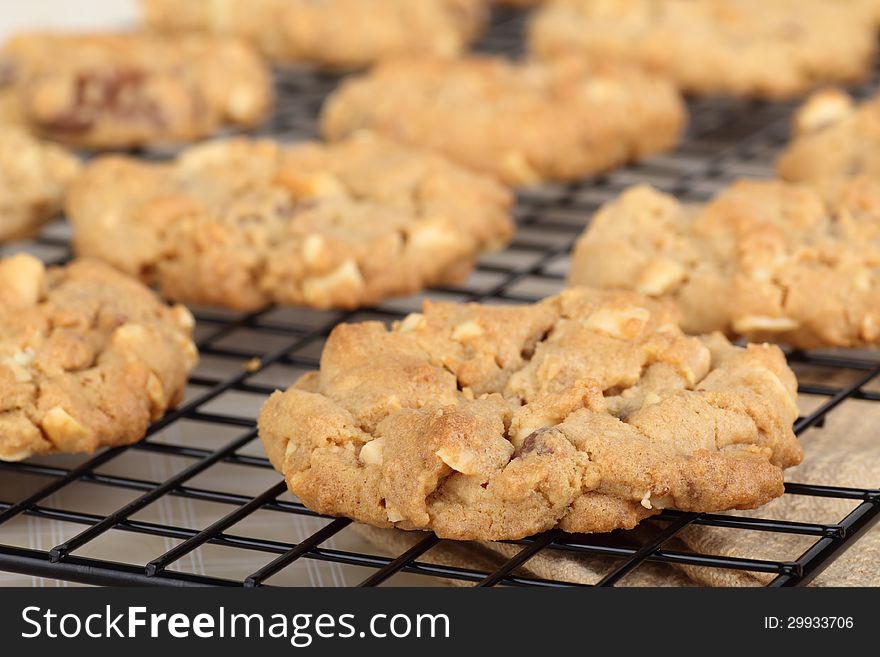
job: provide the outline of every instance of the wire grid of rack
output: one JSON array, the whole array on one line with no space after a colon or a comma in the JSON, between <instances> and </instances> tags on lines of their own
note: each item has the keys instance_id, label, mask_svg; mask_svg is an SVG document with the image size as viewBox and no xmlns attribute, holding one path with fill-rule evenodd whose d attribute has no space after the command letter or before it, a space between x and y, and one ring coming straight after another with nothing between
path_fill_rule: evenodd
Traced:
<instances>
[{"instance_id":1,"label":"wire grid of rack","mask_svg":"<svg viewBox=\"0 0 880 657\"><path fill-rule=\"evenodd\" d=\"M0 571L99 585L192 585L263 586L297 563L312 560L362 567L361 585L395 584L402 573L415 574L415 584L430 584L441 578L487 585L553 586L569 584L526 575L519 568L542 549L613 558L615 564L597 584L610 587L647 561L762 572L773 576L771 586L804 586L880 519L880 490L787 483L786 494L851 500L852 510L836 522L819 524L747 516L686 513L668 510L655 518L661 527L646 544L634 546L619 535L575 535L554 531L513 543L521 549L501 567L488 572L433 563L424 556L441 541L427 534L402 554L390 557L370 551L332 548L332 540L351 524L346 518L320 519L315 531L297 541L268 540L240 529L256 512L298 516L318 517L289 495L261 451L256 448L255 413L230 410L222 400L232 393L260 399L293 380L297 373L316 368L322 342L336 323L368 319L395 320L419 308L422 298L499 303L531 303L562 288L570 248L594 209L632 183L646 182L686 200L702 201L738 176L770 176L773 155L785 141L793 105L712 99L692 101L689 133L683 144L674 152L576 185L552 185L521 193L515 212L520 231L507 250L483 258L473 276L460 287L433 289L410 298L393 300L375 308L344 313L272 308L244 315L196 308L198 345L204 361L193 377L185 403L153 425L142 443L109 450L65 465L50 460L0 464L0 478L22 482L20 499L0 499ZM814 412L797 420L796 433L823 426L826 415L849 399L880 401L880 394L868 387L880 374L880 360L868 353L789 353L793 367L819 370L818 383L801 382L801 392L822 398ZM810 546L796 559L776 561L705 554L669 549L667 543L692 523L757 532L780 532L810 537ZM339 81L329 76L288 72L278 75L279 111L261 132L287 141L313 137L320 103ZM138 519L138 512L168 497L209 502L222 508L213 522L201 528ZM83 556L83 549L110 532L123 532L134 542L139 535L165 538L171 547L148 561L127 562L124 553L113 559ZM254 561L244 577L211 576L182 567L184 557L208 545L242 552ZM6 544L3 527L23 517L62 522L77 528L44 550ZM479 46L484 51L516 55L522 47L523 16L515 11L496 12L490 31ZM185 465L169 476L153 480L117 474L107 469L125 455L167 454ZM53 504L52 496L80 481L101 488L107 500L126 493L127 502L100 513ZM195 478L222 465L229 469L228 482L244 471L268 473L270 484L261 492L244 494L219 486L194 486ZM61 263L70 257L65 225L55 223L27 248L49 254L46 260ZM222 447L162 440L163 433L185 422L205 434L231 437ZM846 384L829 385L822 372L851 374ZM279 367L285 382L264 375ZM876 86L873 82L855 92L864 95ZM216 374L219 361L228 365Z\"/></svg>"}]
</instances>

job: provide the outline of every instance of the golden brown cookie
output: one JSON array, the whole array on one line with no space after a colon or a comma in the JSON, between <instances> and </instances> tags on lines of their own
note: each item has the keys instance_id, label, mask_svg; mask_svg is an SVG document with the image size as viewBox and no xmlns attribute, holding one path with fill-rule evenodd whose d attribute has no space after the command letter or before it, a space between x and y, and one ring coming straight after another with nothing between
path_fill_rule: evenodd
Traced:
<instances>
[{"instance_id":1,"label":"golden brown cookie","mask_svg":"<svg viewBox=\"0 0 880 657\"><path fill-rule=\"evenodd\" d=\"M195 33L228 34L246 38L274 62L288 64L312 64L324 69L339 70L362 68L387 57L420 55L455 56L463 52L482 29L486 16L485 0L283 0L205 0L186 2L175 0L141 0L145 24L155 31L174 34Z\"/></svg>"},{"instance_id":2,"label":"golden brown cookie","mask_svg":"<svg viewBox=\"0 0 880 657\"><path fill-rule=\"evenodd\" d=\"M74 35L35 33L15 37L0 51L0 64L7 72L5 93L15 94L23 121L31 131L76 146L91 148L124 148L171 142L187 142L213 134L226 126L253 127L266 117L272 102L271 78L261 59L250 47L231 39L190 36L174 38L136 34L96 34Z\"/></svg>"},{"instance_id":3,"label":"golden brown cookie","mask_svg":"<svg viewBox=\"0 0 880 657\"><path fill-rule=\"evenodd\" d=\"M348 308L377 303L389 296L411 293L431 284L459 282L467 276L480 252L504 245L513 232L510 192L491 179L471 172L436 155L413 150L369 135L360 135L332 146L310 143L284 149L271 140L229 140L200 145L183 152L173 163L159 164L118 157L101 158L92 163L71 189L67 208L74 230L75 249L80 255L98 257L147 282L157 284L167 299L253 310L272 302Z\"/></svg>"},{"instance_id":4,"label":"golden brown cookie","mask_svg":"<svg viewBox=\"0 0 880 657\"><path fill-rule=\"evenodd\" d=\"M80 170L79 160L59 146L41 141L14 127L6 127L0 124L0 242L25 237L31 234L60 211L65 189Z\"/></svg>"},{"instance_id":5,"label":"golden brown cookie","mask_svg":"<svg viewBox=\"0 0 880 657\"><path fill-rule=\"evenodd\" d=\"M631 527L666 507L700 512L756 507L783 493L783 469L801 461L801 448L791 429L797 415L795 379L777 346L734 347L719 334L694 339L681 333L673 307L632 293L575 288L531 306L494 306L430 303L389 330L379 322L337 326L329 337L322 354L320 371L307 374L286 392L272 395L258 416L259 433L274 467L284 474L290 490L316 512L346 516L375 526L432 530L442 537L460 539L516 539L555 527L572 532L602 532Z\"/></svg>"},{"instance_id":6,"label":"golden brown cookie","mask_svg":"<svg viewBox=\"0 0 880 657\"><path fill-rule=\"evenodd\" d=\"M869 73L876 48L876 6L862 0L587 0L557 0L538 10L529 27L530 52L544 59L573 54L593 60L610 59L636 64L671 77L685 91L698 94L718 93L773 98L802 94L820 82L855 82Z\"/></svg>"},{"instance_id":7,"label":"golden brown cookie","mask_svg":"<svg viewBox=\"0 0 880 657\"><path fill-rule=\"evenodd\" d=\"M548 1L546 0L490 0L491 4L502 6L520 8L534 7Z\"/></svg>"},{"instance_id":8,"label":"golden brown cookie","mask_svg":"<svg viewBox=\"0 0 880 657\"><path fill-rule=\"evenodd\" d=\"M880 95L858 104L845 92L835 89L825 89L812 95L796 113L793 128L792 140L778 160L779 175L786 180L820 182L856 175L864 175L874 178L880 178Z\"/></svg>"},{"instance_id":9,"label":"golden brown cookie","mask_svg":"<svg viewBox=\"0 0 880 657\"><path fill-rule=\"evenodd\" d=\"M194 322L190 313L183 306L167 307L149 289L96 261L78 261L62 268L45 269L39 260L24 254L0 260L0 461L18 461L36 454L59 452L91 452L100 447L132 443L142 438L149 424L181 400L187 377L197 360L196 349L190 338Z\"/></svg>"},{"instance_id":10,"label":"golden brown cookie","mask_svg":"<svg viewBox=\"0 0 880 657\"><path fill-rule=\"evenodd\" d=\"M739 181L702 207L681 205L675 198L644 186L632 188L601 209L594 217L575 248L570 277L572 284L635 290L652 297L667 297L676 301L682 313L684 331L694 334L717 330L755 340L771 340L806 348L826 346L849 347L880 345L880 181L859 177L820 189L777 181Z\"/></svg>"},{"instance_id":11,"label":"golden brown cookie","mask_svg":"<svg viewBox=\"0 0 880 657\"><path fill-rule=\"evenodd\" d=\"M345 82L328 100L321 115L324 136L334 141L361 129L371 129L403 142L434 149L474 169L491 173L514 185L531 185L550 180L573 180L672 148L677 143L686 119L686 109L670 82L630 68L608 65L594 67L573 59L546 64L516 64L497 58L475 56L454 61L423 59L390 62L374 68L369 74Z\"/></svg>"}]
</instances>

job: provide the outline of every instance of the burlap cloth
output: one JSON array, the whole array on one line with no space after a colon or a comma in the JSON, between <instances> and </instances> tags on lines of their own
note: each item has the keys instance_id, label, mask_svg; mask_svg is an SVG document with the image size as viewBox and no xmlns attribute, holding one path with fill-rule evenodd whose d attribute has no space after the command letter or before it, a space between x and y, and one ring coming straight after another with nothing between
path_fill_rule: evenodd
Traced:
<instances>
[{"instance_id":1,"label":"burlap cloth","mask_svg":"<svg viewBox=\"0 0 880 657\"><path fill-rule=\"evenodd\" d=\"M808 430L801 438L805 448L805 462L787 473L787 480L803 483L876 488L880 482L880 402L848 400L828 415L824 427ZM796 560L818 537L693 525L664 545L664 549L767 560ZM767 584L774 576L769 574L714 568L673 566L663 563L645 562L618 583L622 586L753 586ZM877 526L853 545L812 583L821 586L880 586L880 526ZM542 550L515 572L542 578L587 584L594 583L618 564L619 560L601 557L585 557L555 550ZM857 505L857 501L787 494L758 510L736 515L819 523L838 523ZM482 542L458 543L444 540L418 560L490 572L522 549L517 545ZM358 525L358 532L383 552L397 556L425 536L419 533L380 529ZM807 412L825 399L801 399L801 407ZM631 533L634 542L651 531L649 527ZM468 583L450 580L451 585Z\"/></svg>"}]
</instances>

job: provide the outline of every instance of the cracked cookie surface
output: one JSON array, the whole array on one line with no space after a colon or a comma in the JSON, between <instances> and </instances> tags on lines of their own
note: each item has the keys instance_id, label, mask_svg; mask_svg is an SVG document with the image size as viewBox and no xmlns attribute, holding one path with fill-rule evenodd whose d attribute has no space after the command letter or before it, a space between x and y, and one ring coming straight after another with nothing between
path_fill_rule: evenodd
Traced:
<instances>
[{"instance_id":1,"label":"cracked cookie surface","mask_svg":"<svg viewBox=\"0 0 880 657\"><path fill-rule=\"evenodd\" d=\"M598 211L575 248L570 276L571 283L634 290L647 295L674 299L682 312L685 332L700 333L718 330L756 340L778 341L802 348L875 346L880 344L880 182L861 177L826 185L821 189L778 181L738 181L704 206L684 206L674 198L642 185L630 189Z\"/></svg>"},{"instance_id":2,"label":"cracked cookie surface","mask_svg":"<svg viewBox=\"0 0 880 657\"><path fill-rule=\"evenodd\" d=\"M612 65L592 66L573 58L546 64L516 64L497 58L475 56L452 61L429 59L387 62L374 68L368 74L347 80L327 100L321 118L323 135L333 141L361 129L369 129L409 144L434 149L470 167L493 174L510 184L527 186L550 180L573 180L672 148L677 143L687 116L681 97L667 80L626 67Z\"/></svg>"},{"instance_id":3,"label":"cracked cookie surface","mask_svg":"<svg viewBox=\"0 0 880 657\"><path fill-rule=\"evenodd\" d=\"M210 304L250 310L272 302L320 307L354 307L376 303L387 297L416 292L424 286L465 279L480 253L503 244L512 236L511 193L493 180L465 169L433 154L417 151L365 134L333 145L310 143L284 148L272 141L239 139L196 146L184 152L173 163L158 164L117 157L102 158L91 164L71 188L66 209L74 228L74 243L78 254L97 257L158 287L167 298L182 302Z\"/></svg>"},{"instance_id":4,"label":"cracked cookie surface","mask_svg":"<svg viewBox=\"0 0 880 657\"><path fill-rule=\"evenodd\" d=\"M719 334L694 339L681 333L673 307L632 293L573 288L532 306L490 306L427 302L422 313L410 315L389 330L379 322L336 326L323 349L320 371L307 374L285 392L273 393L258 416L259 433L274 467L284 474L290 490L316 512L346 516L375 526L433 530L441 537L460 539L515 539L555 527L571 532L602 532L631 527L663 508L703 511L756 507L783 493L782 469L801 461L801 448L791 429L797 415L795 379L777 346L734 347Z\"/></svg>"},{"instance_id":5,"label":"cracked cookie surface","mask_svg":"<svg viewBox=\"0 0 880 657\"><path fill-rule=\"evenodd\" d=\"M795 116L792 139L778 160L777 166L780 177L790 181L821 182L857 175L865 175L880 180L880 95L857 104L846 92L835 89L827 89L815 93L800 107Z\"/></svg>"},{"instance_id":6,"label":"cracked cookie surface","mask_svg":"<svg viewBox=\"0 0 880 657\"><path fill-rule=\"evenodd\" d=\"M556 0L538 11L529 26L529 51L542 59L574 54L591 59L609 58L632 63L671 77L684 91L700 94L718 93L773 98L802 94L821 82L855 82L869 74L876 45L877 4L860 0L833 2L822 0L593 0Z\"/></svg>"},{"instance_id":7,"label":"cracked cookie surface","mask_svg":"<svg viewBox=\"0 0 880 657\"><path fill-rule=\"evenodd\" d=\"M0 53L0 64L8 74L4 76L4 96L14 95L21 119L31 132L82 148L127 148L155 144L186 142L208 136L227 126L253 127L266 117L272 102L271 78L259 55L248 46L233 39L190 36L171 38L132 33L67 35L50 33L21 34L7 42Z\"/></svg>"},{"instance_id":8,"label":"cracked cookie surface","mask_svg":"<svg viewBox=\"0 0 880 657\"><path fill-rule=\"evenodd\" d=\"M45 268L38 259L22 254L0 260L0 460L17 461L38 454L58 452L92 452L99 447L133 443L142 438L150 422L181 401L186 380L198 357L191 339L193 316L182 306L168 307L143 285L96 261L76 261L62 268Z\"/></svg>"},{"instance_id":9,"label":"cracked cookie surface","mask_svg":"<svg viewBox=\"0 0 880 657\"><path fill-rule=\"evenodd\" d=\"M79 160L61 147L32 137L22 130L0 124L0 242L22 238L29 236L61 210L64 194L67 187L80 170Z\"/></svg>"},{"instance_id":10,"label":"cracked cookie surface","mask_svg":"<svg viewBox=\"0 0 880 657\"><path fill-rule=\"evenodd\" d=\"M193 32L236 35L249 40L274 62L286 64L312 64L324 69L341 70L362 68L388 57L420 55L455 56L463 52L482 29L486 18L485 0L208 0L181 3L177 0L142 0L144 20L152 30L174 34Z\"/></svg>"}]
</instances>

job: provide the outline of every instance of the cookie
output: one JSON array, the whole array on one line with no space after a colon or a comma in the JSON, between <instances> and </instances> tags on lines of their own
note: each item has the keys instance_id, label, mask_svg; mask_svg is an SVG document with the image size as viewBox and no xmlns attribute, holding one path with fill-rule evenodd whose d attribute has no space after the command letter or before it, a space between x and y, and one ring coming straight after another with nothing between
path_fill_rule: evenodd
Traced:
<instances>
[{"instance_id":1,"label":"cookie","mask_svg":"<svg viewBox=\"0 0 880 657\"><path fill-rule=\"evenodd\" d=\"M880 342L880 182L862 177L819 188L777 181L738 181L704 206L685 206L672 197L645 186L633 187L600 210L579 240L573 256L570 278L572 284L635 290L652 297L667 297L676 301L682 313L684 331L694 334L717 330L755 340L772 340L803 348L877 346Z\"/></svg>"},{"instance_id":2,"label":"cookie","mask_svg":"<svg viewBox=\"0 0 880 657\"><path fill-rule=\"evenodd\" d=\"M321 0L210 0L182 3L175 0L143 0L141 5L146 26L158 32L176 34L193 32L236 35L249 40L274 62L285 64L311 64L323 69L342 70L363 68L388 57L422 55L455 56L463 52L482 29L486 16L485 0Z\"/></svg>"},{"instance_id":3,"label":"cookie","mask_svg":"<svg viewBox=\"0 0 880 657\"><path fill-rule=\"evenodd\" d=\"M47 269L34 257L22 254L0 260L0 461L18 461L34 455L58 452L92 452L100 447L133 443L143 437L149 424L181 400L188 373L195 365L198 353L190 338L194 320L183 306L167 307L145 286L96 261L77 261L65 267Z\"/></svg>"},{"instance_id":4,"label":"cookie","mask_svg":"<svg viewBox=\"0 0 880 657\"><path fill-rule=\"evenodd\" d=\"M856 175L865 175L876 179L880 177L880 95L858 104L845 92L835 89L825 89L812 95L796 113L793 128L792 140L781 155L777 164L779 175L786 180L820 182Z\"/></svg>"},{"instance_id":5,"label":"cookie","mask_svg":"<svg viewBox=\"0 0 880 657\"><path fill-rule=\"evenodd\" d=\"M725 94L770 98L779 98L802 94L822 81L856 82L870 72L876 47L876 7L861 0L830 2L823 0L589 0L557 0L539 10L528 27L529 50L538 57L549 58L574 54L592 60L609 58L636 64L671 77L685 91L696 94Z\"/></svg>"},{"instance_id":6,"label":"cookie","mask_svg":"<svg viewBox=\"0 0 880 657\"><path fill-rule=\"evenodd\" d=\"M67 186L80 170L79 160L59 146L35 139L20 129L0 124L0 242L29 236L61 210L63 196Z\"/></svg>"},{"instance_id":7,"label":"cookie","mask_svg":"<svg viewBox=\"0 0 880 657\"><path fill-rule=\"evenodd\" d=\"M677 143L686 119L686 110L675 88L666 80L625 67L611 65L591 66L572 58L547 64L529 63L515 64L499 58L475 56L458 60L416 59L383 63L364 76L346 81L326 102L321 119L323 135L334 141L361 129L371 129L404 142L437 150L476 170L492 173L512 185L533 185L547 180L573 180L672 148Z\"/></svg>"},{"instance_id":8,"label":"cookie","mask_svg":"<svg viewBox=\"0 0 880 657\"><path fill-rule=\"evenodd\" d=\"M210 135L225 127L254 127L266 117L272 102L271 78L260 57L250 47L231 39L191 36L172 38L134 34L104 34L68 35L35 32L10 39L0 54L0 65L7 73L4 93L13 93L26 126L33 132L74 146L98 149L126 148L173 142L187 142Z\"/></svg>"},{"instance_id":9,"label":"cookie","mask_svg":"<svg viewBox=\"0 0 880 657\"><path fill-rule=\"evenodd\" d=\"M259 433L274 467L283 473L291 491L313 511L349 517L375 526L432 531L445 538L498 540L519 538L556 527L571 532L604 532L632 526L667 507L702 512L756 507L783 493L783 469L801 461L801 448L791 429L797 415L795 379L778 347L767 345L733 346L719 334L694 339L681 333L673 307L635 294L576 288L528 307L426 302L423 313L411 315L388 330L379 321L336 326L323 349L320 371L307 374L285 392L274 392L258 415Z\"/></svg>"},{"instance_id":10,"label":"cookie","mask_svg":"<svg viewBox=\"0 0 880 657\"><path fill-rule=\"evenodd\" d=\"M66 203L78 254L99 258L158 287L167 298L184 302L220 305L236 309L255 309L271 303L347 308L375 304L389 296L413 293L427 285L463 281L481 252L501 246L512 236L511 194L492 179L472 173L434 154L419 152L366 134L332 145L309 143L285 149L272 141L238 139L195 146L170 163L160 164L113 156L97 159L73 185Z\"/></svg>"}]
</instances>

